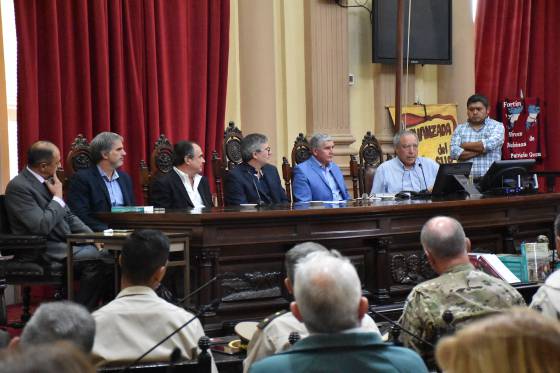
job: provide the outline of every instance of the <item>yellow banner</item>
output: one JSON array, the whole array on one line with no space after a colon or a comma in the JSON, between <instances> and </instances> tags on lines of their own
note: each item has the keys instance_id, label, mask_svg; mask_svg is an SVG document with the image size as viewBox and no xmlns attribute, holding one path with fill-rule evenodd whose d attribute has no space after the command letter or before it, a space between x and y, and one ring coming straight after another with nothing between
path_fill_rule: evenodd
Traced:
<instances>
[{"instance_id":1,"label":"yellow banner","mask_svg":"<svg viewBox=\"0 0 560 373\"><path fill-rule=\"evenodd\" d=\"M418 155L424 157L430 158L439 163L452 163L450 155L450 142L452 134L457 126L457 108L455 104L437 104L433 105L419 105L402 107L401 122L405 124L407 130L415 131L419 139L419 148ZM391 119L395 124L395 107L388 107Z\"/></svg>"}]
</instances>

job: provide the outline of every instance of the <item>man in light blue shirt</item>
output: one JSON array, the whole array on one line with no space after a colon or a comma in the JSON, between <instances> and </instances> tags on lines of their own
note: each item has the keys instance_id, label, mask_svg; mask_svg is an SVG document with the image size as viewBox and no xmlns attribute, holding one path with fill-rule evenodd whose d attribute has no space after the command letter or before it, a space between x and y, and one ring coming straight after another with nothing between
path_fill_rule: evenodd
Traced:
<instances>
[{"instance_id":1,"label":"man in light blue shirt","mask_svg":"<svg viewBox=\"0 0 560 373\"><path fill-rule=\"evenodd\" d=\"M472 162L471 175L475 178L480 178L485 174L493 162L501 159L501 150L504 140L504 128L503 124L494 120L489 118L489 108L488 99L484 96L476 94L470 97L467 101L467 111L468 121L458 126L453 133L451 141L451 157L461 162Z\"/></svg>"},{"instance_id":2,"label":"man in light blue shirt","mask_svg":"<svg viewBox=\"0 0 560 373\"><path fill-rule=\"evenodd\" d=\"M374 177L371 193L397 193L403 191L412 191L417 192L432 189L439 167L436 162L428 158L418 157L418 138L415 132L408 130L396 133L393 139L393 144L398 157L385 162L378 167Z\"/></svg>"}]
</instances>

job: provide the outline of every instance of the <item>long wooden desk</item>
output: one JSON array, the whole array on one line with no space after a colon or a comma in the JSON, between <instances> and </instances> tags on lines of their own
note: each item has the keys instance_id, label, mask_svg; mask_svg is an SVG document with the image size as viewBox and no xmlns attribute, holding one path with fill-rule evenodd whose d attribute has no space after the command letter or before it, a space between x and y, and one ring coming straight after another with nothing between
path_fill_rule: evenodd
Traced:
<instances>
[{"instance_id":1,"label":"long wooden desk","mask_svg":"<svg viewBox=\"0 0 560 373\"><path fill-rule=\"evenodd\" d=\"M403 300L414 285L434 275L423 254L419 241L419 232L426 220L437 215L448 215L457 218L463 225L473 244L473 251L514 253L521 240L535 240L538 234L546 234L552 239L552 222L560 210L560 193L521 196L441 201L379 201L369 204L352 202L345 206L320 206L298 205L259 209L215 208L199 213L188 211L169 211L164 214L141 214L135 213L101 214L101 218L113 228L155 228L170 232L191 232L191 288L195 288L216 275L220 275L220 279L199 294L193 303L206 304L216 298L221 298L222 302L216 314L209 314L204 320L208 328L221 327L224 322L252 319L265 316L287 305L290 299L282 284L284 276L283 261L285 252L297 243L311 240L319 242L348 256L356 266L361 277L365 293L373 304L389 304Z\"/></svg>"}]
</instances>

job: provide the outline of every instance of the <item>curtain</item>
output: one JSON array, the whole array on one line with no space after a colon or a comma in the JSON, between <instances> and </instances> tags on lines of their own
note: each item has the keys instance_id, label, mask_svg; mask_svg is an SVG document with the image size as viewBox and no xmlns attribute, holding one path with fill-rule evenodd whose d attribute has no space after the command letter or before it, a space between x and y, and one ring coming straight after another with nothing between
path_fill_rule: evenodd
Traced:
<instances>
[{"instance_id":1,"label":"curtain","mask_svg":"<svg viewBox=\"0 0 560 373\"><path fill-rule=\"evenodd\" d=\"M560 153L553 151L560 136L560 70L557 65L560 58L560 28L557 23L560 18L560 3L556 0L479 0L476 22L475 73L476 81L476 91L489 97L493 117L498 110L498 102L506 98L519 97L521 89L525 97L536 97L540 99L542 110L540 120L545 126L545 147L549 150L538 166L540 170L560 171Z\"/></svg>"},{"instance_id":2,"label":"curtain","mask_svg":"<svg viewBox=\"0 0 560 373\"><path fill-rule=\"evenodd\" d=\"M80 132L90 140L100 131L112 131L123 135L126 154L124 169L133 177L137 201L141 201L139 174L139 160L148 160L154 143L162 132L174 143L185 138L199 143L209 160L212 149L220 150L224 125L229 37L229 0L59 0L53 1L31 0L15 0L16 25L18 44L18 143L20 168L26 163L26 152L29 146L38 139L49 140L58 145L62 154L67 154L72 141ZM205 172L212 172L209 161Z\"/></svg>"}]
</instances>

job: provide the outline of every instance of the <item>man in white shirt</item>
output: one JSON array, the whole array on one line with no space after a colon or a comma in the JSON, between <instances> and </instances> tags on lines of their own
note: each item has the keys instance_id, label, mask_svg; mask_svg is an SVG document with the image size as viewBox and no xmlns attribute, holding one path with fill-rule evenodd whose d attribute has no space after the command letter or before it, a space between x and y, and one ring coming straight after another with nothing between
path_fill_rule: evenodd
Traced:
<instances>
[{"instance_id":1,"label":"man in white shirt","mask_svg":"<svg viewBox=\"0 0 560 373\"><path fill-rule=\"evenodd\" d=\"M161 232L154 230L138 230L131 234L124 243L120 260L122 273L121 282L121 291L114 300L92 314L96 323L96 333L92 355L94 363L102 364L113 363L123 364L132 362L188 321L194 318L192 314L158 297L153 290L164 277L169 254L169 240ZM195 359L199 339L205 334L199 319L195 319L141 360L141 362L155 361L168 362L174 349L179 348L184 359ZM218 372L214 362L212 362L212 372Z\"/></svg>"},{"instance_id":2,"label":"man in white shirt","mask_svg":"<svg viewBox=\"0 0 560 373\"><path fill-rule=\"evenodd\" d=\"M156 177L152 183L150 189L150 199L152 204L156 207L160 207L168 209L203 208L213 207L212 198L208 181L206 177L201 175L205 162L204 155L200 146L194 142L186 141L179 141L174 148L173 160L174 164L173 171Z\"/></svg>"}]
</instances>

